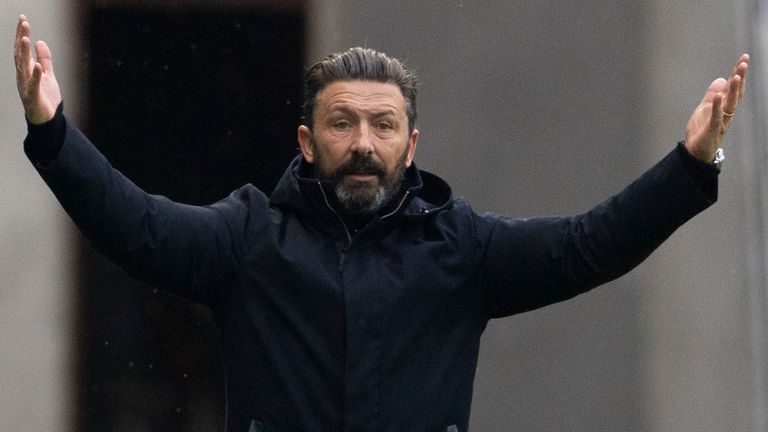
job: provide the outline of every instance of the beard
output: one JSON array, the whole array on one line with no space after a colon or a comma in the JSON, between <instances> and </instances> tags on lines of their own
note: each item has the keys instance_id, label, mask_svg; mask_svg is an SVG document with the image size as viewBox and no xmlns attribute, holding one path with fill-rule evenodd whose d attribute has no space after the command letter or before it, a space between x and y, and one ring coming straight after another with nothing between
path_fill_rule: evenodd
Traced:
<instances>
[{"instance_id":1,"label":"beard","mask_svg":"<svg viewBox=\"0 0 768 432\"><path fill-rule=\"evenodd\" d=\"M331 171L326 171L323 166L323 162L320 153L316 154L316 168L319 179L332 184L338 201L346 212L354 216L368 216L376 213L388 204L399 191L404 181L406 168L405 163L408 152L407 147L391 172L387 172L386 167L382 164L374 160L371 156L354 153L351 159L342 165ZM368 174L377 176L378 182L355 181L348 178L349 174Z\"/></svg>"}]
</instances>

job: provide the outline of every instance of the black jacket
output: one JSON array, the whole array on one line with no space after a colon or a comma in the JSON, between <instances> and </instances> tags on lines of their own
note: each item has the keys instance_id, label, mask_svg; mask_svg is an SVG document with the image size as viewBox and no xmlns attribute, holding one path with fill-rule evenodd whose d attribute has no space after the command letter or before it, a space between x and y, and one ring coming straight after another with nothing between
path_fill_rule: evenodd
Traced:
<instances>
[{"instance_id":1,"label":"black jacket","mask_svg":"<svg viewBox=\"0 0 768 432\"><path fill-rule=\"evenodd\" d=\"M474 213L466 202L454 199L446 182L413 166L407 171L407 187L401 198L358 233L350 232L336 213L329 197L299 156L290 165L271 198L248 184L216 204L200 207L178 204L160 196L148 195L111 167L87 139L58 113L59 138L33 127L25 143L29 157L69 214L95 247L137 278L211 307L219 328L226 371L229 431L466 431L480 337L489 319L526 311L570 298L633 269L677 227L716 200L716 172L691 158L681 145L618 195L579 216L517 220Z\"/></svg>"}]
</instances>

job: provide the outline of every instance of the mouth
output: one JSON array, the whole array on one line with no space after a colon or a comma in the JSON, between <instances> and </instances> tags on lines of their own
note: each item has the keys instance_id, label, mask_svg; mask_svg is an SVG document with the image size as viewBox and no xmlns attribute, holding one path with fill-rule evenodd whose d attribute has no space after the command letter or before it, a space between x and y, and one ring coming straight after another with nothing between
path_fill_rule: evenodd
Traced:
<instances>
[{"instance_id":1,"label":"mouth","mask_svg":"<svg viewBox=\"0 0 768 432\"><path fill-rule=\"evenodd\" d=\"M374 180L378 178L378 175L373 173L367 172L352 172L345 175L345 177L353 181L360 182L369 182Z\"/></svg>"},{"instance_id":2,"label":"mouth","mask_svg":"<svg viewBox=\"0 0 768 432\"><path fill-rule=\"evenodd\" d=\"M354 157L337 170L336 175L337 181L342 181L351 186L355 184L368 187L376 185L382 182L386 177L386 171L384 166L369 157Z\"/></svg>"}]
</instances>

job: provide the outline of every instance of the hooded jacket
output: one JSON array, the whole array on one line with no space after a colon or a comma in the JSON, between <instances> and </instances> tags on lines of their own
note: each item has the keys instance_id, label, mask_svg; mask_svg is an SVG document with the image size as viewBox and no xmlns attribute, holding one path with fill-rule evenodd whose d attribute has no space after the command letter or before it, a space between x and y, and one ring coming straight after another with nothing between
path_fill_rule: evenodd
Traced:
<instances>
[{"instance_id":1,"label":"hooded jacket","mask_svg":"<svg viewBox=\"0 0 768 432\"><path fill-rule=\"evenodd\" d=\"M51 125L32 127L24 145L28 156L74 221L96 248L136 278L210 307L219 328L227 383L227 430L234 432L343 431L347 432L466 431L481 334L489 319L511 315L565 300L621 275L633 268L685 221L714 202L717 190L716 171L690 157L681 145L622 192L580 216L521 219L476 214L465 201L453 198L449 187L441 178L410 166L402 194L358 233L350 230L335 209L332 194L310 174L312 170L300 155L290 164L271 197L246 184L221 201L206 207L189 206L144 192L111 167L85 136L59 113Z\"/></svg>"}]
</instances>

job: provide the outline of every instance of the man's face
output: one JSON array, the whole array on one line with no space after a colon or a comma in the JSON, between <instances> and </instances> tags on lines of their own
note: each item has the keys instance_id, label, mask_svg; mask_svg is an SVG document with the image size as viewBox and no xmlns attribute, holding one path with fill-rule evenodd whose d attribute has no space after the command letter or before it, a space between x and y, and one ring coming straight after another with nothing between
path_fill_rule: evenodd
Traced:
<instances>
[{"instance_id":1,"label":"man's face","mask_svg":"<svg viewBox=\"0 0 768 432\"><path fill-rule=\"evenodd\" d=\"M417 129L409 133L405 100L398 86L392 83L356 80L332 82L318 94L313 116L313 130L300 125L298 134L302 152L306 160L314 165L316 174L320 179L333 182L337 196L348 212L358 214L369 214L377 211L399 190L405 169L411 165L419 133Z\"/></svg>"}]
</instances>

